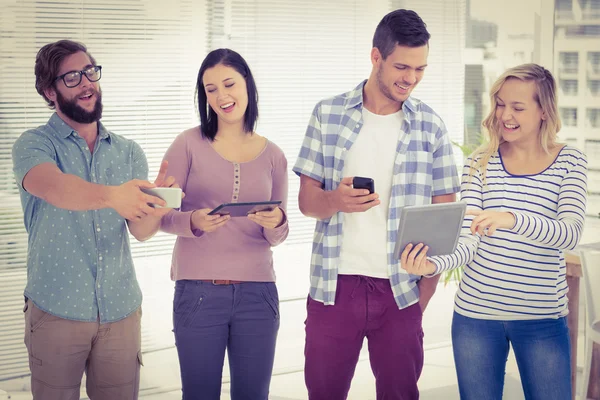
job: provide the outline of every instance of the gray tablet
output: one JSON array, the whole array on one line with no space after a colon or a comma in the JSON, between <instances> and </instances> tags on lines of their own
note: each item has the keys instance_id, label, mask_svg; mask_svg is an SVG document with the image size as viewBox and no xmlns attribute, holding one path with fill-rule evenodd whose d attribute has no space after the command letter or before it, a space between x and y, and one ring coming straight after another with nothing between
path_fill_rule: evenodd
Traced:
<instances>
[{"instance_id":1,"label":"gray tablet","mask_svg":"<svg viewBox=\"0 0 600 400\"><path fill-rule=\"evenodd\" d=\"M217 214L222 215L229 215L232 217L240 217L244 216L261 211L270 211L277 207L281 204L281 201L266 201L262 202L251 202L229 203L225 203L220 205L216 208L209 212L208 215L213 215Z\"/></svg>"},{"instance_id":2,"label":"gray tablet","mask_svg":"<svg viewBox=\"0 0 600 400\"><path fill-rule=\"evenodd\" d=\"M415 245L422 243L430 247L427 256L444 255L450 254L455 251L463 222L466 209L466 203L462 202L455 202L416 206L407 206L401 209L400 216L400 221L397 240L394 253L395 259L400 259L401 254L409 243Z\"/></svg>"}]
</instances>

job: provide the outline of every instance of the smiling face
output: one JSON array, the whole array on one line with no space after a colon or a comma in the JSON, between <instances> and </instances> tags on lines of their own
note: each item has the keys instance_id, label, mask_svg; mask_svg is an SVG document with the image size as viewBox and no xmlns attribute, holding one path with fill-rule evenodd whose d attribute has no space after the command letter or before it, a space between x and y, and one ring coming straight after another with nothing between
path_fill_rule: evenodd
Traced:
<instances>
[{"instance_id":1,"label":"smiling face","mask_svg":"<svg viewBox=\"0 0 600 400\"><path fill-rule=\"evenodd\" d=\"M499 128L503 140L510 143L539 141L539 137L542 121L546 118L537 100L537 88L534 81L525 81L515 78L509 78L504 83L496 95L495 99L496 103L496 107L495 114Z\"/></svg>"},{"instance_id":2,"label":"smiling face","mask_svg":"<svg viewBox=\"0 0 600 400\"><path fill-rule=\"evenodd\" d=\"M244 78L238 71L231 67L222 64L218 64L213 67L205 70L202 80L208 103L211 108L216 114L220 123L233 124L243 124L246 111L248 104L248 96L246 82Z\"/></svg>"},{"instance_id":3,"label":"smiling face","mask_svg":"<svg viewBox=\"0 0 600 400\"><path fill-rule=\"evenodd\" d=\"M428 52L429 50L427 45L418 47L411 47L396 45L394 51L384 60L377 48L374 48L371 55L373 66L376 70L376 80L379 91L390 100L401 103L405 101L423 77L425 69L427 65Z\"/></svg>"},{"instance_id":4,"label":"smiling face","mask_svg":"<svg viewBox=\"0 0 600 400\"><path fill-rule=\"evenodd\" d=\"M46 96L55 103L57 112L62 118L71 120L77 123L84 124L89 124L97 122L101 118L102 112L102 102L100 86L98 81L94 82L90 82L84 74L79 85L72 88L67 87L62 79L58 79L53 86L44 91ZM93 66L92 62L89 57L85 52L77 52L65 58L59 69L58 76L73 71L80 71Z\"/></svg>"}]
</instances>

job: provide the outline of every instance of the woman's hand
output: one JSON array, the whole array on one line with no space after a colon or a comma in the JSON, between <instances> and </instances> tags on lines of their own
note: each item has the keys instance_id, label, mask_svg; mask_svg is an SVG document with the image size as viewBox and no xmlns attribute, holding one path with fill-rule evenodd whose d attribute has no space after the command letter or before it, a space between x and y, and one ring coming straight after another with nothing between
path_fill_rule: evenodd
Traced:
<instances>
[{"instance_id":1,"label":"woman's hand","mask_svg":"<svg viewBox=\"0 0 600 400\"><path fill-rule=\"evenodd\" d=\"M483 210L471 210L466 210L466 215L471 215L475 216L471 224L470 230L474 235L478 233L483 236L484 235L490 236L494 234L497 229L512 229L516 223L515 216L509 212L503 212Z\"/></svg>"},{"instance_id":2,"label":"woman's hand","mask_svg":"<svg viewBox=\"0 0 600 400\"><path fill-rule=\"evenodd\" d=\"M204 209L198 209L192 212L191 219L191 226L192 230L197 229L206 232L212 232L221 227L231 218L229 215L207 215L211 210L209 207Z\"/></svg>"},{"instance_id":3,"label":"woman's hand","mask_svg":"<svg viewBox=\"0 0 600 400\"><path fill-rule=\"evenodd\" d=\"M273 229L281 225L284 221L284 214L282 210L278 207L277 207L270 211L261 211L248 215L248 218L252 221L267 229Z\"/></svg>"},{"instance_id":4,"label":"woman's hand","mask_svg":"<svg viewBox=\"0 0 600 400\"><path fill-rule=\"evenodd\" d=\"M435 273L437 267L431 261L427 260L427 252L429 248L422 243L415 246L408 244L405 248L401 255L401 267L411 274L418 275L429 275Z\"/></svg>"}]
</instances>

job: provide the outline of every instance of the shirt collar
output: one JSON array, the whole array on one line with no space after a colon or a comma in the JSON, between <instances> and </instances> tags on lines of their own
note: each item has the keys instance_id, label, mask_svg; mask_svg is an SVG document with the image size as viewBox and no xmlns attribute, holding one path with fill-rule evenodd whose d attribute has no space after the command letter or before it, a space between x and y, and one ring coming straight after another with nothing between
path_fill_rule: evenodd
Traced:
<instances>
[{"instance_id":1,"label":"shirt collar","mask_svg":"<svg viewBox=\"0 0 600 400\"><path fill-rule=\"evenodd\" d=\"M363 94L364 86L368 80L363 80L356 88L351 91L347 93L346 109L354 108L360 105L362 108L363 100ZM410 96L403 103L402 109L405 115L409 112L413 113L417 112L417 101Z\"/></svg>"},{"instance_id":2,"label":"shirt collar","mask_svg":"<svg viewBox=\"0 0 600 400\"><path fill-rule=\"evenodd\" d=\"M60 118L56 111L50 118L48 124L52 126L59 136L64 140L72 134L77 132ZM109 131L105 128L101 122L98 122L98 128L99 140L106 139L110 144L111 140L111 135Z\"/></svg>"}]
</instances>

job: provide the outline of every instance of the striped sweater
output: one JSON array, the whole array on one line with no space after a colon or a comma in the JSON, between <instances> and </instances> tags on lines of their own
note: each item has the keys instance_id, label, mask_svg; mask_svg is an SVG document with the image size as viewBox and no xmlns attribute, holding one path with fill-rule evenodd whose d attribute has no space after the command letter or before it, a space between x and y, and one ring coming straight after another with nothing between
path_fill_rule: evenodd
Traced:
<instances>
[{"instance_id":1,"label":"striped sweater","mask_svg":"<svg viewBox=\"0 0 600 400\"><path fill-rule=\"evenodd\" d=\"M541 173L532 175L512 175L505 170L500 153L492 156L487 167L486 177L483 185L481 170L469 178L469 159L463 169L461 200L467 202L469 208L511 212L516 216L516 225L511 229L499 229L491 236L472 235L469 229L474 216L466 216L457 249L452 255L430 257L439 273L465 265L464 273L455 298L455 312L471 318L505 320L557 318L568 314L567 303L566 263L563 251L575 249L584 228L587 185L587 157L577 149L566 146L560 152L553 163Z\"/></svg>"}]
</instances>

